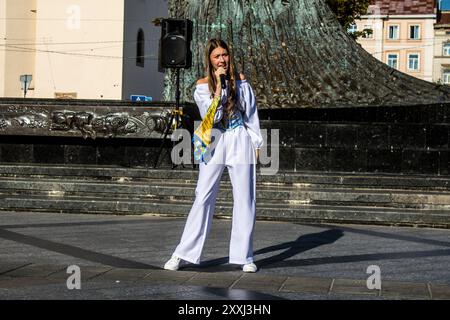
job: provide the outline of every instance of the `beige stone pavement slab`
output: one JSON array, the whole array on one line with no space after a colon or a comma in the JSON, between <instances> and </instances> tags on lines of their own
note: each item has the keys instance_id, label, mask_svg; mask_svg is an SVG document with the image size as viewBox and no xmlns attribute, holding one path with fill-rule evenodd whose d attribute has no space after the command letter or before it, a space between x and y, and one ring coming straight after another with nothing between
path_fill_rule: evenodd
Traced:
<instances>
[{"instance_id":1,"label":"beige stone pavement slab","mask_svg":"<svg viewBox=\"0 0 450 320\"><path fill-rule=\"evenodd\" d=\"M234 289L245 289L259 291L279 291L282 286L288 277L286 276L272 276L252 274L245 274L231 287Z\"/></svg>"},{"instance_id":2,"label":"beige stone pavement slab","mask_svg":"<svg viewBox=\"0 0 450 320\"><path fill-rule=\"evenodd\" d=\"M82 281L86 281L94 278L113 269L112 267L102 266L85 266L87 267L80 266L81 280ZM71 273L67 273L67 267L64 268L64 269L58 272L52 274L47 277L49 279L61 279L59 280L68 279L71 275Z\"/></svg>"},{"instance_id":3,"label":"beige stone pavement slab","mask_svg":"<svg viewBox=\"0 0 450 320\"><path fill-rule=\"evenodd\" d=\"M176 284L180 285L183 284L197 274L196 272L186 271L177 271L157 270L153 270L144 278L139 281L151 284Z\"/></svg>"},{"instance_id":4,"label":"beige stone pavement slab","mask_svg":"<svg viewBox=\"0 0 450 320\"><path fill-rule=\"evenodd\" d=\"M450 285L444 285L434 284L430 284L430 287L433 300L434 299L441 299L450 300Z\"/></svg>"},{"instance_id":5,"label":"beige stone pavement slab","mask_svg":"<svg viewBox=\"0 0 450 320\"><path fill-rule=\"evenodd\" d=\"M187 285L191 285L211 287L228 288L234 283L242 276L242 272L218 273L212 273L202 272L197 274L186 282L184 283Z\"/></svg>"},{"instance_id":6,"label":"beige stone pavement slab","mask_svg":"<svg viewBox=\"0 0 450 320\"><path fill-rule=\"evenodd\" d=\"M305 292L325 294L329 292L332 281L332 279L322 278L293 277L289 277L284 284L280 291L285 292Z\"/></svg>"},{"instance_id":7,"label":"beige stone pavement slab","mask_svg":"<svg viewBox=\"0 0 450 320\"><path fill-rule=\"evenodd\" d=\"M428 288L426 283L416 283L393 281L383 281L381 287L381 296L386 298L403 299L401 298L422 299L431 299Z\"/></svg>"},{"instance_id":8,"label":"beige stone pavement slab","mask_svg":"<svg viewBox=\"0 0 450 320\"><path fill-rule=\"evenodd\" d=\"M338 294L347 294L368 295L379 296L381 290L373 289L368 289L367 286L366 280L342 279L335 279L332 286L331 292Z\"/></svg>"},{"instance_id":9,"label":"beige stone pavement slab","mask_svg":"<svg viewBox=\"0 0 450 320\"><path fill-rule=\"evenodd\" d=\"M37 286L42 285L46 285L60 283L61 281L54 279L53 280L47 279L40 277L36 278L30 277L20 277L22 278L14 277L4 277L0 278L0 288L4 288L8 289L17 288Z\"/></svg>"},{"instance_id":10,"label":"beige stone pavement slab","mask_svg":"<svg viewBox=\"0 0 450 320\"><path fill-rule=\"evenodd\" d=\"M53 265L37 265L32 264L25 266L3 274L9 277L32 277L36 278L41 277L45 278L56 272L61 272L64 268L65 267Z\"/></svg>"},{"instance_id":11,"label":"beige stone pavement slab","mask_svg":"<svg viewBox=\"0 0 450 320\"><path fill-rule=\"evenodd\" d=\"M120 268L116 268L110 270L95 277L90 279L92 281L109 281L107 280L116 281L138 281L144 278L149 275L152 271L148 269L130 269Z\"/></svg>"},{"instance_id":12,"label":"beige stone pavement slab","mask_svg":"<svg viewBox=\"0 0 450 320\"><path fill-rule=\"evenodd\" d=\"M12 262L10 263L4 263L0 264L0 276L5 273L12 271L16 269L19 269L29 265L31 265L31 263L25 263L17 262L19 263Z\"/></svg>"}]
</instances>

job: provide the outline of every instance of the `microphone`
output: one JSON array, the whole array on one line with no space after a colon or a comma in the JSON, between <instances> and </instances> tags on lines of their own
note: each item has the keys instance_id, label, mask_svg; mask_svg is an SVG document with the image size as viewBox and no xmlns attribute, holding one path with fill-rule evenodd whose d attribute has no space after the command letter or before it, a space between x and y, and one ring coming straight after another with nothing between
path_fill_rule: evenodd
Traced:
<instances>
[{"instance_id":1,"label":"microphone","mask_svg":"<svg viewBox=\"0 0 450 320\"><path fill-rule=\"evenodd\" d=\"M220 77L221 83L221 87L222 89L226 89L226 76L223 74L221 74Z\"/></svg>"}]
</instances>

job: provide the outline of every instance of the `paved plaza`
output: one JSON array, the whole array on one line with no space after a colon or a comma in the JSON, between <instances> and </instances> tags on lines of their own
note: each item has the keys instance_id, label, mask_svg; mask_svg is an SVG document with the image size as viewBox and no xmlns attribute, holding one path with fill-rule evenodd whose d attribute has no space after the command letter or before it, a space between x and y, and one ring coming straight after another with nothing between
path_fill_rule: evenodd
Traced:
<instances>
[{"instance_id":1,"label":"paved plaza","mask_svg":"<svg viewBox=\"0 0 450 320\"><path fill-rule=\"evenodd\" d=\"M228 264L228 248L231 226L231 220L215 219L205 246L202 263L198 266L188 265L176 272L163 270L162 267L177 244L186 220L180 217L93 215L23 212L1 212L0 220L0 300L20 299L63 299L204 300L347 300L450 299L450 230L439 229L358 225L314 224L268 221L257 221L254 236L254 255L259 271L254 274L244 274L238 266ZM73 266L79 267L80 289L68 287L73 281Z\"/></svg>"}]
</instances>

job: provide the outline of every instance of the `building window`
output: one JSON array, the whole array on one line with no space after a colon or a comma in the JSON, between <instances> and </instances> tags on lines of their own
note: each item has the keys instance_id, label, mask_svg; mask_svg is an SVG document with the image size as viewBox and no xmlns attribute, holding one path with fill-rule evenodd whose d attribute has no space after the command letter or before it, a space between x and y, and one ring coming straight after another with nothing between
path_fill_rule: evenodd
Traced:
<instances>
[{"instance_id":1,"label":"building window","mask_svg":"<svg viewBox=\"0 0 450 320\"><path fill-rule=\"evenodd\" d=\"M348 33L351 34L357 32L358 28L357 30L357 25L355 24L353 24L349 26L347 30Z\"/></svg>"},{"instance_id":2,"label":"building window","mask_svg":"<svg viewBox=\"0 0 450 320\"><path fill-rule=\"evenodd\" d=\"M419 54L415 53L416 54L408 54L408 70L411 71L415 71L419 70Z\"/></svg>"},{"instance_id":3,"label":"building window","mask_svg":"<svg viewBox=\"0 0 450 320\"><path fill-rule=\"evenodd\" d=\"M420 39L420 26L418 25L412 25L410 26L409 35L409 39Z\"/></svg>"},{"instance_id":4,"label":"building window","mask_svg":"<svg viewBox=\"0 0 450 320\"><path fill-rule=\"evenodd\" d=\"M398 39L399 37L399 26L397 25L392 25L390 26L389 27L389 31L388 38L391 39Z\"/></svg>"},{"instance_id":5,"label":"building window","mask_svg":"<svg viewBox=\"0 0 450 320\"><path fill-rule=\"evenodd\" d=\"M446 84L450 84L450 69L447 69L443 71L442 80L443 78L443 83Z\"/></svg>"},{"instance_id":6,"label":"building window","mask_svg":"<svg viewBox=\"0 0 450 320\"><path fill-rule=\"evenodd\" d=\"M366 31L363 36L363 38L373 38L373 30L371 25L365 25L364 27L364 31Z\"/></svg>"},{"instance_id":7,"label":"building window","mask_svg":"<svg viewBox=\"0 0 450 320\"><path fill-rule=\"evenodd\" d=\"M144 67L145 55L145 42L144 33L142 29L139 29L137 37L137 41L136 60L136 65L142 67Z\"/></svg>"},{"instance_id":8,"label":"building window","mask_svg":"<svg viewBox=\"0 0 450 320\"><path fill-rule=\"evenodd\" d=\"M444 43L443 48L443 55L446 56L450 56L450 43Z\"/></svg>"},{"instance_id":9,"label":"building window","mask_svg":"<svg viewBox=\"0 0 450 320\"><path fill-rule=\"evenodd\" d=\"M388 54L387 64L392 68L398 69L398 54Z\"/></svg>"}]
</instances>

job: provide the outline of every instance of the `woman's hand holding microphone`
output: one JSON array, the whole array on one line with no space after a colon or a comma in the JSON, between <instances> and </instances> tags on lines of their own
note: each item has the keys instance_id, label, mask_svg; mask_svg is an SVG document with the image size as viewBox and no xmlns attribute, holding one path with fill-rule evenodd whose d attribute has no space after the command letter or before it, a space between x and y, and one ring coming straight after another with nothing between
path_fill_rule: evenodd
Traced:
<instances>
[{"instance_id":1,"label":"woman's hand holding microphone","mask_svg":"<svg viewBox=\"0 0 450 320\"><path fill-rule=\"evenodd\" d=\"M222 83L221 76L223 76L225 81L226 72L224 68L223 67L219 67L215 70L214 74L215 74L217 86L216 87L215 96L219 96L220 98L222 87Z\"/></svg>"}]
</instances>

